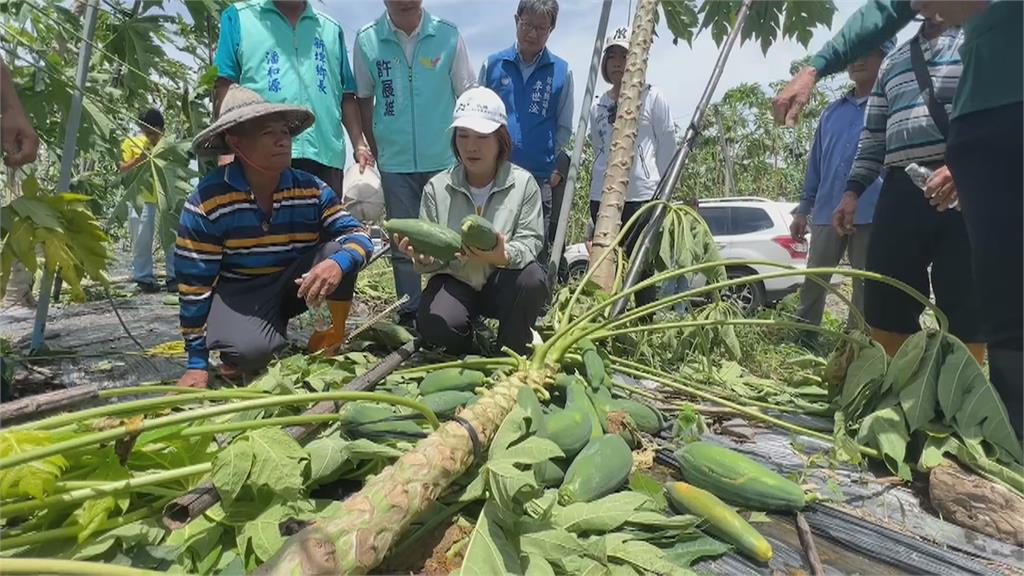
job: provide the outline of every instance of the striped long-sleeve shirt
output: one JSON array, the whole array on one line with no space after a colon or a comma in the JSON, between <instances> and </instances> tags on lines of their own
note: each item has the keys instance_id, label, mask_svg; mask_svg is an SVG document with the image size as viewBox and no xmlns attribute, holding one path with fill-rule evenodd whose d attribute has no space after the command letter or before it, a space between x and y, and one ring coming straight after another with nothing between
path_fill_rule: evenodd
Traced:
<instances>
[{"instance_id":1,"label":"striped long-sleeve shirt","mask_svg":"<svg viewBox=\"0 0 1024 576\"><path fill-rule=\"evenodd\" d=\"M283 172L273 196L273 213L268 216L259 208L239 165L234 163L210 172L187 199L181 216L175 250L175 270L179 282L180 322L188 356L188 368L204 369L207 365L206 323L216 285L221 280L240 281L279 272L324 242L333 241L342 245L342 249L332 256L346 275L361 269L374 247L364 227L346 211L335 192L321 180L305 172L289 169Z\"/></svg>"},{"instance_id":2,"label":"striped long-sleeve shirt","mask_svg":"<svg viewBox=\"0 0 1024 576\"><path fill-rule=\"evenodd\" d=\"M946 147L945 139L931 118L925 97L918 84L911 65L910 46L911 42L920 42L937 98L950 114L954 96L961 77L962 64L959 51L964 38L960 27L951 27L930 41L917 35L899 47L883 61L877 80L868 101L857 153L847 183L847 189L860 194L875 181L884 167L902 168L912 163L943 161Z\"/></svg>"}]
</instances>

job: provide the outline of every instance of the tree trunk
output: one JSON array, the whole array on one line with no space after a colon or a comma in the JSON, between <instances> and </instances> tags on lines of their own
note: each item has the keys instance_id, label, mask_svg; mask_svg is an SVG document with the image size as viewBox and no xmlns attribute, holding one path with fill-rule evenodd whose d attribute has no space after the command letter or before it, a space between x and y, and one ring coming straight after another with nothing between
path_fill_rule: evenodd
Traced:
<instances>
[{"instance_id":1,"label":"tree trunk","mask_svg":"<svg viewBox=\"0 0 1024 576\"><path fill-rule=\"evenodd\" d=\"M474 459L473 444L466 429L458 422L447 422L388 467L365 484L362 490L346 499L336 517L316 523L288 538L276 555L255 571L256 575L330 574L363 574L376 567L406 528L439 496L472 465ZM501 380L477 402L461 411L459 416L475 430L480 442L481 457L486 457L486 449L501 423L516 404L516 394L522 386L544 384L544 372L528 370L515 373Z\"/></svg>"},{"instance_id":2,"label":"tree trunk","mask_svg":"<svg viewBox=\"0 0 1024 576\"><path fill-rule=\"evenodd\" d=\"M612 242L621 229L621 219L632 166L634 161L641 93L645 82L647 59L653 36L658 0L638 0L619 100L618 108L604 181L593 241L592 263L599 262L602 254L611 247ZM616 266L613 258L608 258L596 268L592 279L605 290L611 290L614 284Z\"/></svg>"},{"instance_id":3,"label":"tree trunk","mask_svg":"<svg viewBox=\"0 0 1024 576\"><path fill-rule=\"evenodd\" d=\"M732 157L730 144L725 134L725 125L721 115L719 115L719 122L718 139L723 161L724 177L725 188L727 196L737 196L734 178Z\"/></svg>"}]
</instances>

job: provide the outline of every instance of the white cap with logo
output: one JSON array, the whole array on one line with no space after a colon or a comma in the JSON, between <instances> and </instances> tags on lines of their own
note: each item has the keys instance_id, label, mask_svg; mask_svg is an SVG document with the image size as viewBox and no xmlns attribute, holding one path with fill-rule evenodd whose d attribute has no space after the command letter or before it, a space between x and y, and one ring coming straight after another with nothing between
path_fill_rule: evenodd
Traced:
<instances>
[{"instance_id":1,"label":"white cap with logo","mask_svg":"<svg viewBox=\"0 0 1024 576\"><path fill-rule=\"evenodd\" d=\"M619 27L606 40L602 55L600 66L602 77L606 82L611 82L608 77L606 70L606 65L608 52L611 47L616 46L623 48L628 52L629 48L629 39L631 30L626 27Z\"/></svg>"},{"instance_id":2,"label":"white cap with logo","mask_svg":"<svg viewBox=\"0 0 1024 576\"><path fill-rule=\"evenodd\" d=\"M504 103L494 91L483 87L476 87L465 91L458 99L456 103L450 128L462 127L484 134L491 134L500 127L507 125L507 115Z\"/></svg>"}]
</instances>

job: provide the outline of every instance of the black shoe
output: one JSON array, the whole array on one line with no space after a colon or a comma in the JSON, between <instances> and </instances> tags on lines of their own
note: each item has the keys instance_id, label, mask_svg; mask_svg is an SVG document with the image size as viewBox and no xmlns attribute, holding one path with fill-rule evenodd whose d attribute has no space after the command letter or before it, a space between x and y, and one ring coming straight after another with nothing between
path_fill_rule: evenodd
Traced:
<instances>
[{"instance_id":1,"label":"black shoe","mask_svg":"<svg viewBox=\"0 0 1024 576\"><path fill-rule=\"evenodd\" d=\"M173 294L178 292L178 282L175 280L167 280L165 283L165 288L168 293Z\"/></svg>"},{"instance_id":2,"label":"black shoe","mask_svg":"<svg viewBox=\"0 0 1024 576\"><path fill-rule=\"evenodd\" d=\"M397 324L409 330L414 331L416 330L416 314L411 312L400 312L398 316Z\"/></svg>"},{"instance_id":3,"label":"black shoe","mask_svg":"<svg viewBox=\"0 0 1024 576\"><path fill-rule=\"evenodd\" d=\"M141 292L147 294L151 294L160 292L160 288L156 283L150 282L135 282Z\"/></svg>"}]
</instances>

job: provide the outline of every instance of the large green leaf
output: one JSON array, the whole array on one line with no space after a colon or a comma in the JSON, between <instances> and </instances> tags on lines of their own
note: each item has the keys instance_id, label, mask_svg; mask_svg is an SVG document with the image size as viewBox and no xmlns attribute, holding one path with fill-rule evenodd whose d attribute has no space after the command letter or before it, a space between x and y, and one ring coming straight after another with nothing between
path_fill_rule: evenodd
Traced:
<instances>
[{"instance_id":1,"label":"large green leaf","mask_svg":"<svg viewBox=\"0 0 1024 576\"><path fill-rule=\"evenodd\" d=\"M52 493L55 482L68 466L68 461L61 455L57 454L44 458L35 459L20 465L0 470L0 497L9 498L28 496L40 499ZM0 458L13 456L51 445L51 434L43 431L0 431Z\"/></svg>"},{"instance_id":2,"label":"large green leaf","mask_svg":"<svg viewBox=\"0 0 1024 576\"><path fill-rule=\"evenodd\" d=\"M946 338L946 346L949 350L943 359L938 382L938 401L946 423L952 423L961 406L966 395L969 391L979 387L988 385L983 371L966 346L958 339L948 334Z\"/></svg>"},{"instance_id":3,"label":"large green leaf","mask_svg":"<svg viewBox=\"0 0 1024 576\"><path fill-rule=\"evenodd\" d=\"M840 408L849 415L859 415L866 403L875 396L885 375L887 358L884 350L877 342L867 341L854 351L854 359L849 365L839 401Z\"/></svg>"},{"instance_id":4,"label":"large green leaf","mask_svg":"<svg viewBox=\"0 0 1024 576\"><path fill-rule=\"evenodd\" d=\"M910 336L903 344L889 363L885 379L885 388L891 388L897 392L910 381L922 360L926 348L929 341L928 333L921 331Z\"/></svg>"},{"instance_id":5,"label":"large green leaf","mask_svg":"<svg viewBox=\"0 0 1024 576\"><path fill-rule=\"evenodd\" d=\"M48 228L59 232L63 232L63 224L59 210L43 199L24 196L14 200L10 203L10 207L22 217L31 221L36 228Z\"/></svg>"},{"instance_id":6,"label":"large green leaf","mask_svg":"<svg viewBox=\"0 0 1024 576\"><path fill-rule=\"evenodd\" d=\"M906 418L909 432L911 433L929 423L935 415L935 410L937 403L937 392L940 370L942 366L943 350L943 339L941 334L931 333L928 337L924 352L917 367L906 382L894 382L894 388L897 392Z\"/></svg>"},{"instance_id":7,"label":"large green leaf","mask_svg":"<svg viewBox=\"0 0 1024 576\"><path fill-rule=\"evenodd\" d=\"M696 538L679 542L665 550L665 559L679 567L689 567L697 560L702 558L719 556L729 551L732 547L727 544L703 534L699 534Z\"/></svg>"},{"instance_id":8,"label":"large green leaf","mask_svg":"<svg viewBox=\"0 0 1024 576\"><path fill-rule=\"evenodd\" d=\"M582 502L556 508L553 517L553 522L555 526L577 533L590 532L608 532L624 524L636 510L645 505L650 505L651 501L649 497L632 491L627 491L613 494L589 503Z\"/></svg>"},{"instance_id":9,"label":"large green leaf","mask_svg":"<svg viewBox=\"0 0 1024 576\"><path fill-rule=\"evenodd\" d=\"M986 381L971 389L965 394L962 405L956 413L954 426L964 440L969 442L985 440L1007 452L1015 460L1019 463L1023 461L1021 444L1009 422L1009 418L1004 404L992 385Z\"/></svg>"},{"instance_id":10,"label":"large green leaf","mask_svg":"<svg viewBox=\"0 0 1024 576\"><path fill-rule=\"evenodd\" d=\"M632 565L645 574L674 575L691 573L687 570L674 565L666 559L663 550L649 543L638 540L626 540L609 546L607 550L608 557Z\"/></svg>"},{"instance_id":11,"label":"large green leaf","mask_svg":"<svg viewBox=\"0 0 1024 576\"><path fill-rule=\"evenodd\" d=\"M559 561L569 556L586 554L587 550L577 536L563 529L548 529L522 534L519 539L520 548L523 553L533 556L539 556L547 560Z\"/></svg>"},{"instance_id":12,"label":"large green leaf","mask_svg":"<svg viewBox=\"0 0 1024 576\"><path fill-rule=\"evenodd\" d=\"M238 495L248 478L252 469L254 456L251 442L245 436L237 439L226 448L219 452L215 458L212 476L213 483L222 499L226 504L230 505Z\"/></svg>"},{"instance_id":13,"label":"large green leaf","mask_svg":"<svg viewBox=\"0 0 1024 576\"><path fill-rule=\"evenodd\" d=\"M898 404L894 403L869 415L862 421L857 441L862 444L877 449L881 454L886 466L895 474L908 482L911 478L910 466L905 461L907 443L910 440L903 414Z\"/></svg>"},{"instance_id":14,"label":"large green leaf","mask_svg":"<svg viewBox=\"0 0 1024 576\"><path fill-rule=\"evenodd\" d=\"M517 550L504 533L496 521L499 512L494 502L487 502L480 513L465 553L461 569L457 572L461 576L490 576L498 574L516 574L523 573Z\"/></svg>"},{"instance_id":15,"label":"large green leaf","mask_svg":"<svg viewBox=\"0 0 1024 576\"><path fill-rule=\"evenodd\" d=\"M306 467L307 454L293 438L281 429L267 427L245 434L252 445L253 458L248 483L256 488L264 487L286 498L296 498L303 488L303 472Z\"/></svg>"}]
</instances>

